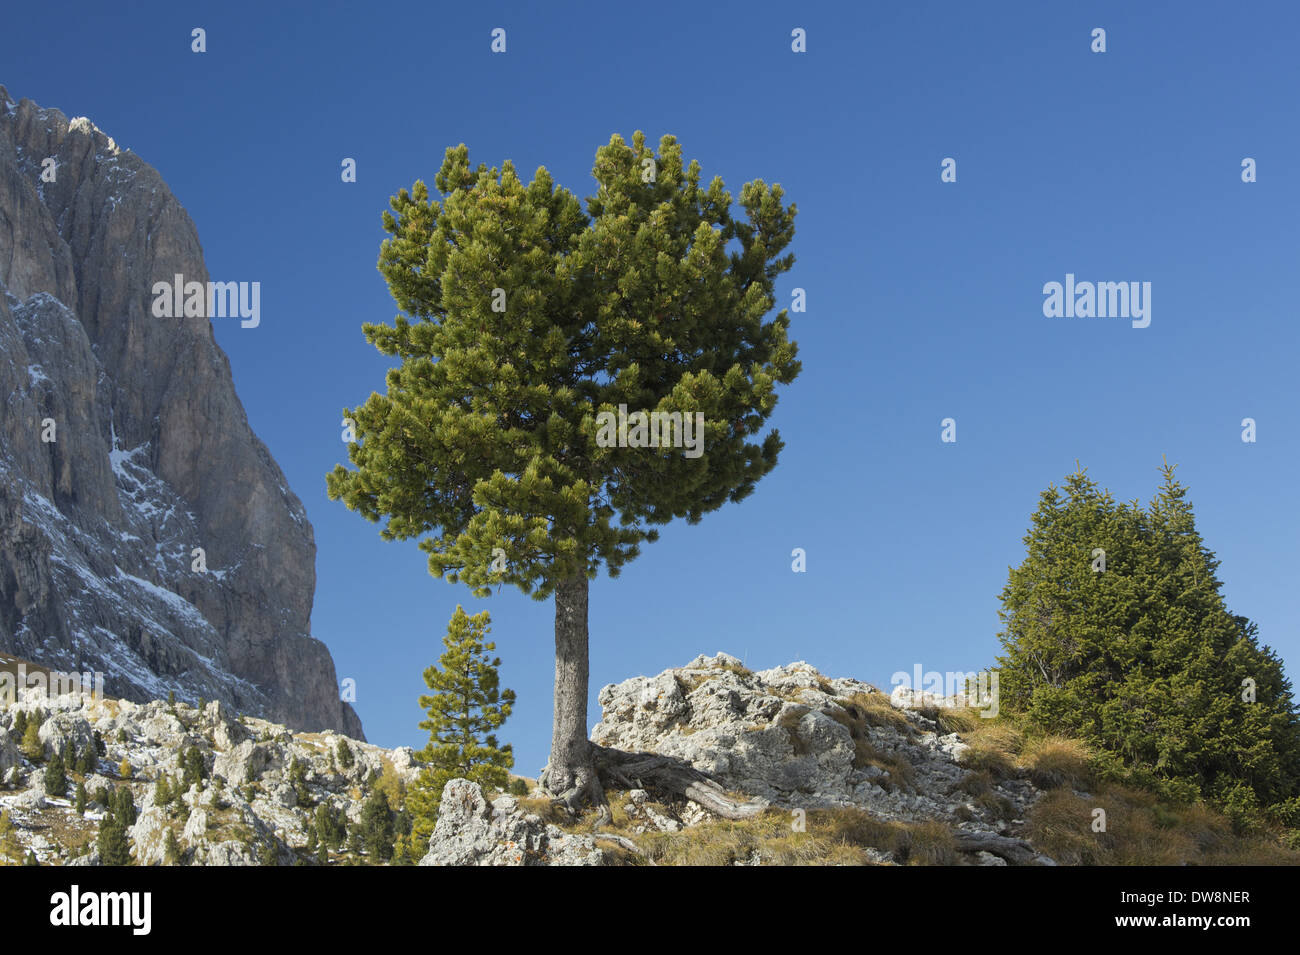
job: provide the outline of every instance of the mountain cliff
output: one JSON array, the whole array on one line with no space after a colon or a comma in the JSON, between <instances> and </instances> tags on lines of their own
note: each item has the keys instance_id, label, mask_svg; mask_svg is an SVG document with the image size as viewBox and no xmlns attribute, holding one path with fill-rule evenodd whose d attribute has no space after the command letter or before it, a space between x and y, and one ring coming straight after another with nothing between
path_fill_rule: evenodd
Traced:
<instances>
[{"instance_id":1,"label":"mountain cliff","mask_svg":"<svg viewBox=\"0 0 1300 955\"><path fill-rule=\"evenodd\" d=\"M234 388L229 365L207 317L155 318L153 286L179 276L206 285L208 278L195 225L156 171L84 119L12 99L0 85L0 455L0 648L55 669L103 671L108 694L130 699L202 697L303 730L332 729L361 738L360 720L340 698L334 666L326 646L309 635L316 545L305 511L267 449L251 430Z\"/></svg>"}]
</instances>

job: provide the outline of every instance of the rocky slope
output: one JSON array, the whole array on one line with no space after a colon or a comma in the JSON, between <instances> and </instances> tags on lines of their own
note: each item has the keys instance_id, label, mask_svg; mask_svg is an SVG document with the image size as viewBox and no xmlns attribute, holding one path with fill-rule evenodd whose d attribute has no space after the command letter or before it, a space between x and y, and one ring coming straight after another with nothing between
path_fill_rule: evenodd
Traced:
<instances>
[{"instance_id":1,"label":"rocky slope","mask_svg":"<svg viewBox=\"0 0 1300 955\"><path fill-rule=\"evenodd\" d=\"M722 653L652 677L637 677L600 691L603 716L592 737L602 752L657 754L651 758L620 763L631 778L607 791L614 815L604 823L568 818L536 789L526 796L488 793L464 779L447 784L429 846L411 846L410 860L426 865L601 865L643 857L650 840L706 838L711 825L789 833L796 818L856 813L881 831L909 837L862 844L853 859L884 865L902 861L899 846L915 842L911 834L939 829L951 860L971 864L1052 864L1023 838L1024 817L1041 793L1024 775L979 773L959 732L947 732L943 715L854 680L827 678L803 662L754 673ZM320 804L357 824L375 779L386 776L396 804L419 772L409 749L388 750L351 740L355 763L346 769L336 760L339 735L288 732L285 727L234 715L218 701L202 708L63 698L45 704L30 690L25 701L0 710L0 809L7 810L19 836L9 856L33 849L42 863L94 863L97 854L71 848L91 843L100 809L77 816L67 800L44 792L42 761L70 744L76 753L97 736L106 744L86 788L130 787L141 814L131 831L137 861L159 862L171 829L186 864L238 865L272 858L282 864L319 861L308 835ZM745 821L726 823L683 792L666 791L632 767L665 761L707 774L727 792L759 810ZM158 779L179 780L187 747L200 752L204 777L175 800L158 802ZM42 754L24 756L18 745L17 714L42 710L39 729ZM759 839L745 861L760 864L776 862ZM328 862L376 860L355 853L330 855Z\"/></svg>"},{"instance_id":2,"label":"rocky slope","mask_svg":"<svg viewBox=\"0 0 1300 955\"><path fill-rule=\"evenodd\" d=\"M294 734L282 725L235 714L218 700L202 707L154 701L145 704L69 696L49 700L29 690L22 701L0 709L0 808L12 826L8 846L0 842L0 860L19 861L30 850L40 864L100 864L95 838L106 807L93 801L96 791L130 789L139 816L128 831L136 864L163 864L169 829L180 851L180 865L262 865L268 858L286 866L298 858L293 849L305 847L320 805L353 826L359 822L366 793L385 772L404 786L417 772L409 749L387 750L330 732ZM103 747L90 773L78 777L70 772L68 792L61 796L46 792L45 771L51 756L66 749L78 752L98 742ZM24 756L14 725L20 710L39 723L40 756ZM184 753L193 747L202 763L202 781L183 788ZM75 812L72 795L78 780L92 797L83 814ZM165 801L159 797L159 779L179 795ZM339 760L339 742L346 739L350 759ZM301 766L301 779L294 780L294 761Z\"/></svg>"},{"instance_id":3,"label":"rocky slope","mask_svg":"<svg viewBox=\"0 0 1300 955\"><path fill-rule=\"evenodd\" d=\"M876 820L906 824L940 823L951 830L951 845L972 864L1053 864L1020 836L1025 815L1041 793L1027 778L990 778L970 787L973 770L964 761L969 749L957 732L947 731L925 697L887 696L871 685L850 679L829 679L802 661L757 673L746 670L737 658L722 654L699 657L686 666L604 687L598 696L603 715L591 738L598 746L622 752L657 754L703 773L736 796L788 816L795 810L862 810ZM423 864L602 864L612 849L635 849L639 833L682 832L714 818L703 806L678 794L635 788L612 797L625 817L624 835L566 832L507 794L488 801L475 785L461 781L445 791L437 827ZM888 850L866 854L879 863L895 862ZM753 863L767 862L758 851Z\"/></svg>"},{"instance_id":4,"label":"rocky slope","mask_svg":"<svg viewBox=\"0 0 1300 955\"><path fill-rule=\"evenodd\" d=\"M55 669L104 671L108 693L137 700L176 695L222 700L228 706L304 729L332 728L360 737L360 721L339 695L334 665L325 646L309 635L315 581L314 538L304 510L264 445L252 432L208 318L155 318L151 309L155 281L209 281L194 224L155 170L89 123L24 100L15 103L0 85L0 490L0 648Z\"/></svg>"}]
</instances>

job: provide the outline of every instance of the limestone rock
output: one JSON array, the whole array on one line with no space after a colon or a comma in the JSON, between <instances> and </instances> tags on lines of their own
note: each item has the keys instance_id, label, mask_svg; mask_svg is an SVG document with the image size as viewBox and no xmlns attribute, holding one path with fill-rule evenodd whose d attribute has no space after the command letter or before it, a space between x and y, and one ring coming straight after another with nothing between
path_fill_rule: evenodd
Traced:
<instances>
[{"instance_id":1,"label":"limestone rock","mask_svg":"<svg viewBox=\"0 0 1300 955\"><path fill-rule=\"evenodd\" d=\"M309 635L316 547L306 512L262 442L252 433L209 318L157 318L151 313L155 282L209 281L194 224L156 171L89 123L11 96L0 86L0 394L8 395L0 427L0 650L62 671L103 672L106 695L143 700L166 697L217 699L232 710L269 717L303 730L337 729L357 739L363 735L356 713L340 700L334 665L325 646ZM41 181L42 161L55 160L56 181ZM194 569L195 548L204 550L206 569Z\"/></svg>"},{"instance_id":2,"label":"limestone rock","mask_svg":"<svg viewBox=\"0 0 1300 955\"><path fill-rule=\"evenodd\" d=\"M439 806L439 814L428 852L420 861L421 865L601 865L605 855L590 836L569 834L531 814L522 811L513 797L503 795L489 805L477 783L455 778L446 784Z\"/></svg>"},{"instance_id":3,"label":"limestone rock","mask_svg":"<svg viewBox=\"0 0 1300 955\"><path fill-rule=\"evenodd\" d=\"M971 805L957 787L969 772L960 762L969 748L956 733L943 733L934 720L912 710L894 710L887 696L871 685L850 679L828 679L807 663L798 662L758 672L747 671L733 655L699 656L684 667L603 687L598 696L603 716L591 734L594 742L618 750L672 756L713 777L723 788L766 800L775 806L806 808L859 807L885 819L912 821L938 819L955 822L960 814L974 817L961 823L964 828L997 833L999 820ZM1037 796L1037 790L1021 780L998 782L995 787L1021 817Z\"/></svg>"}]
</instances>

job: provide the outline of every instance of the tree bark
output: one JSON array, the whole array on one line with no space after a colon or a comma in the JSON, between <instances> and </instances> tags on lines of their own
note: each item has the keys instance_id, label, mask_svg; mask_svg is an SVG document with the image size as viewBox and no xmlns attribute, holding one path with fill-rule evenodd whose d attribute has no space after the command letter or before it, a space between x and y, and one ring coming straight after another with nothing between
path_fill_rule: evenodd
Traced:
<instances>
[{"instance_id":1,"label":"tree bark","mask_svg":"<svg viewBox=\"0 0 1300 955\"><path fill-rule=\"evenodd\" d=\"M972 852L986 851L1001 857L1012 865L1056 865L1054 861L1040 853L1024 840L1002 836L992 833L957 832L955 834L956 847L959 851Z\"/></svg>"},{"instance_id":2,"label":"tree bark","mask_svg":"<svg viewBox=\"0 0 1300 955\"><path fill-rule=\"evenodd\" d=\"M605 798L595 767L587 727L587 701L589 677L588 622L588 580L584 573L560 582L555 592L555 667L553 729L550 759L542 779L543 786L570 809L575 811L586 805L605 806Z\"/></svg>"}]
</instances>

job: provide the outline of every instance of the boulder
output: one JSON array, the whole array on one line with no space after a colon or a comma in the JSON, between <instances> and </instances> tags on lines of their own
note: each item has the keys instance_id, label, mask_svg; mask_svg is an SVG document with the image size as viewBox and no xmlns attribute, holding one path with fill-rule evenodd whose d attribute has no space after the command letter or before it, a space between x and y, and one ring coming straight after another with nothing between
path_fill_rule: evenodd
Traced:
<instances>
[{"instance_id":1,"label":"boulder","mask_svg":"<svg viewBox=\"0 0 1300 955\"><path fill-rule=\"evenodd\" d=\"M439 816L426 853L419 865L601 865L605 855L590 836L569 834L520 809L514 797L502 796L489 805L477 783L455 778L446 784L439 806Z\"/></svg>"}]
</instances>

